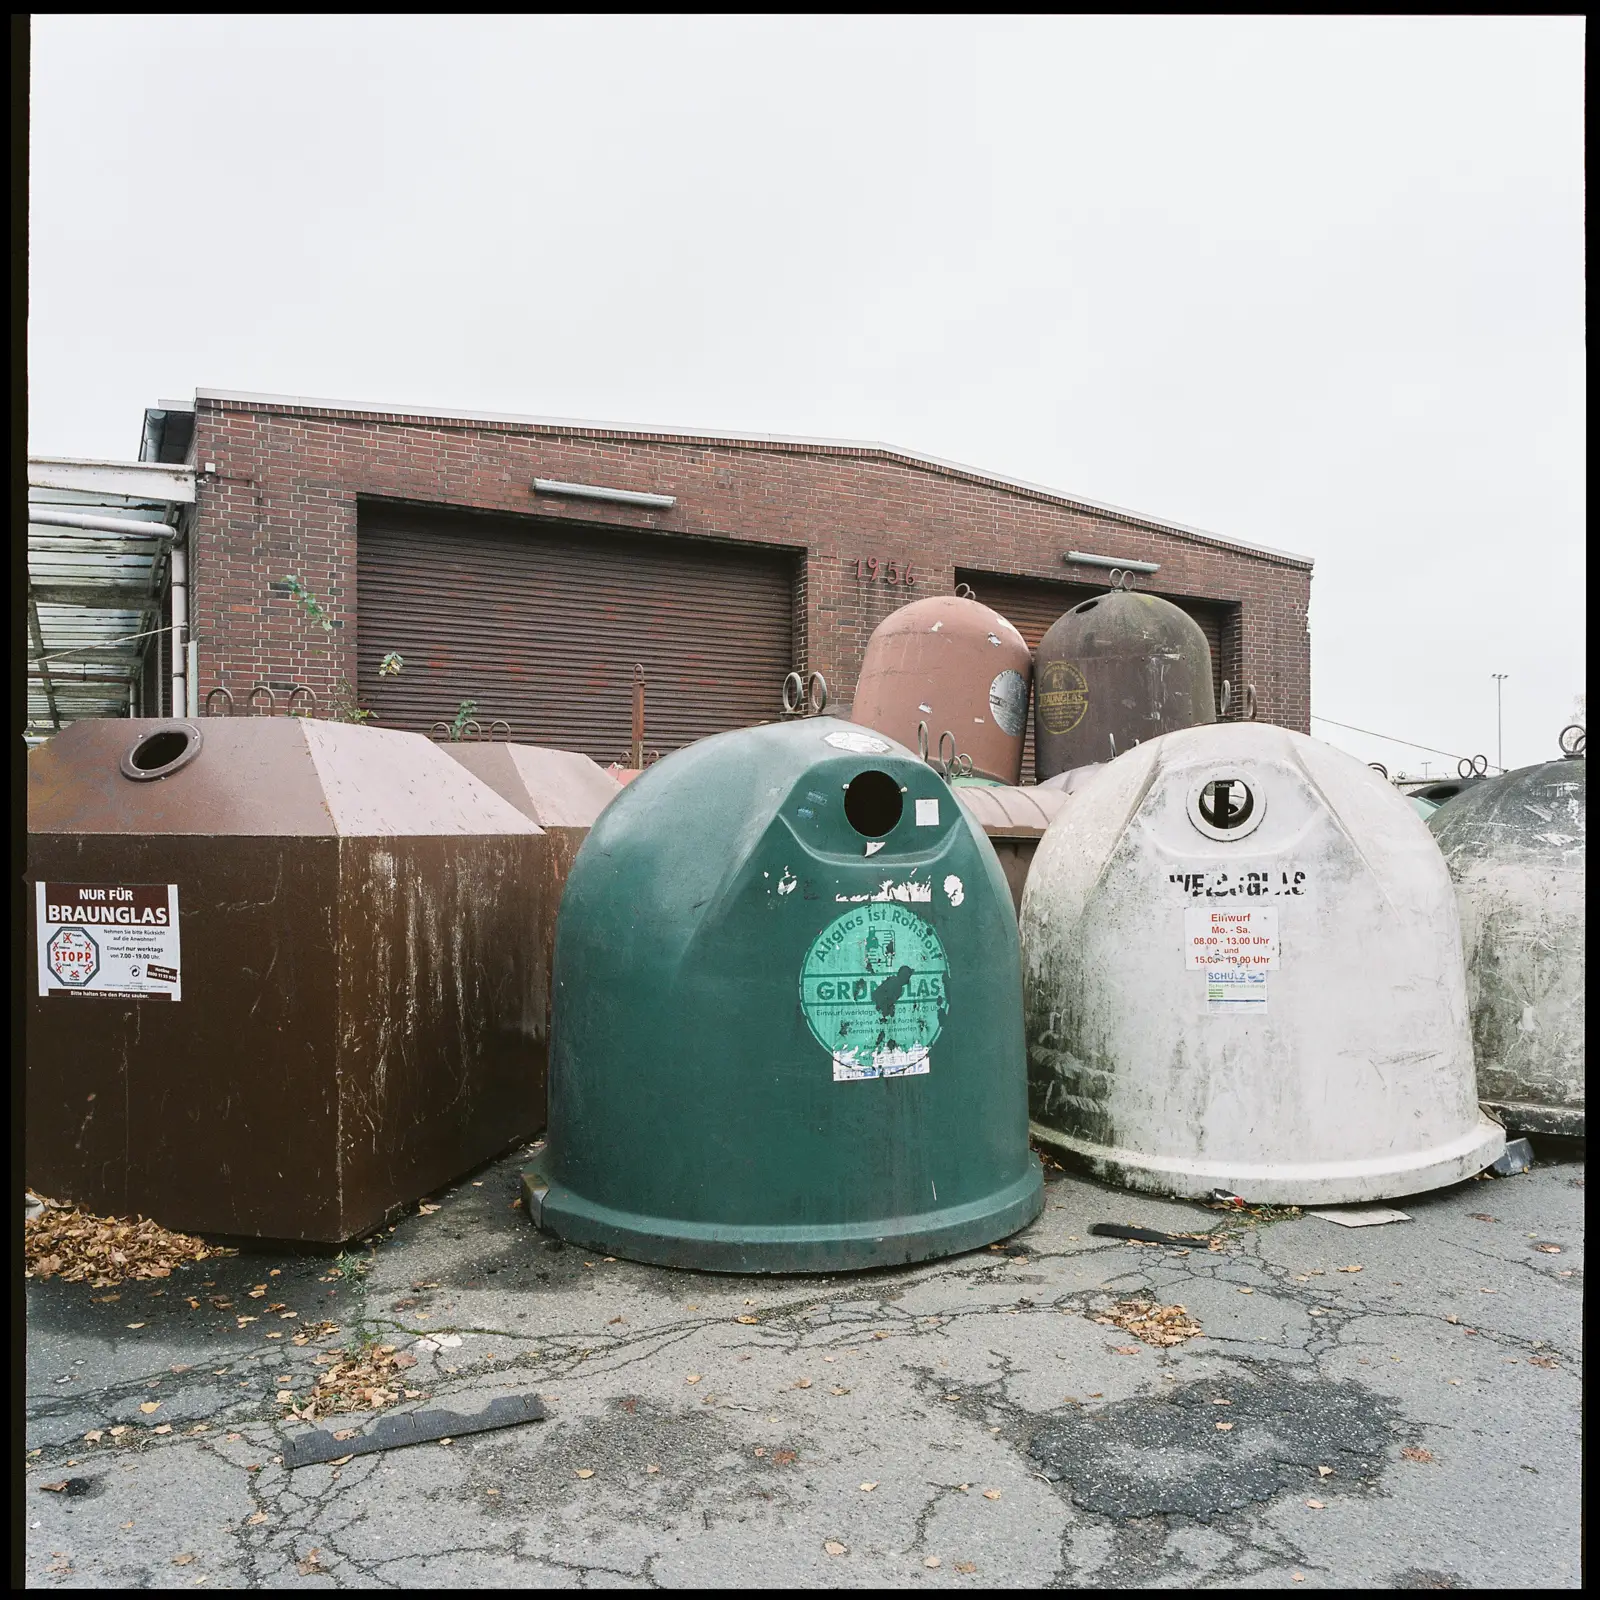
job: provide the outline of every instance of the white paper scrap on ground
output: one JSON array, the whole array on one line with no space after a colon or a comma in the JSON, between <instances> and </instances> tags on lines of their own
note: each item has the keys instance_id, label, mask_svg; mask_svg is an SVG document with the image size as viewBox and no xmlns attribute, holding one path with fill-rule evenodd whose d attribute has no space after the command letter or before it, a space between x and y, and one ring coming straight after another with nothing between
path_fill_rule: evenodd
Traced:
<instances>
[{"instance_id":1,"label":"white paper scrap on ground","mask_svg":"<svg viewBox=\"0 0 1600 1600\"><path fill-rule=\"evenodd\" d=\"M1307 1215L1321 1218L1345 1227L1361 1227L1413 1220L1409 1214L1387 1206L1374 1205L1355 1208L1323 1209L1309 1211Z\"/></svg>"}]
</instances>

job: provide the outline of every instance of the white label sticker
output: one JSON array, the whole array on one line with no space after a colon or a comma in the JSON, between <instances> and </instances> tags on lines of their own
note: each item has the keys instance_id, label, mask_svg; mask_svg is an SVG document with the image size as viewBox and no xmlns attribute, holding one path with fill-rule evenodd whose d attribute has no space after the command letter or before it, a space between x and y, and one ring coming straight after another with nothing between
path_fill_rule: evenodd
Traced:
<instances>
[{"instance_id":1,"label":"white label sticker","mask_svg":"<svg viewBox=\"0 0 1600 1600\"><path fill-rule=\"evenodd\" d=\"M91 995L176 1001L182 998L177 885L53 884L37 883L38 973L40 995Z\"/></svg>"},{"instance_id":2,"label":"white label sticker","mask_svg":"<svg viewBox=\"0 0 1600 1600\"><path fill-rule=\"evenodd\" d=\"M882 754L891 751L891 744L867 734L844 730L838 730L824 735L825 742L836 748L860 754Z\"/></svg>"},{"instance_id":3,"label":"white label sticker","mask_svg":"<svg viewBox=\"0 0 1600 1600\"><path fill-rule=\"evenodd\" d=\"M918 798L915 803L915 820L918 827L938 826L940 821L939 812L939 799L935 798Z\"/></svg>"},{"instance_id":4,"label":"white label sticker","mask_svg":"<svg viewBox=\"0 0 1600 1600\"><path fill-rule=\"evenodd\" d=\"M1249 970L1266 970L1278 967L1279 945L1276 906L1249 908L1186 907L1185 911L1185 966L1191 970L1230 967Z\"/></svg>"},{"instance_id":5,"label":"white label sticker","mask_svg":"<svg viewBox=\"0 0 1600 1600\"><path fill-rule=\"evenodd\" d=\"M1206 991L1207 1013L1265 1011L1267 998L1267 971L1233 966L1207 968L1205 975Z\"/></svg>"},{"instance_id":6,"label":"white label sticker","mask_svg":"<svg viewBox=\"0 0 1600 1600\"><path fill-rule=\"evenodd\" d=\"M1015 737L1024 732L1029 690L1027 680L1017 671L1008 669L994 676L989 691L988 698L995 724L1008 736Z\"/></svg>"}]
</instances>

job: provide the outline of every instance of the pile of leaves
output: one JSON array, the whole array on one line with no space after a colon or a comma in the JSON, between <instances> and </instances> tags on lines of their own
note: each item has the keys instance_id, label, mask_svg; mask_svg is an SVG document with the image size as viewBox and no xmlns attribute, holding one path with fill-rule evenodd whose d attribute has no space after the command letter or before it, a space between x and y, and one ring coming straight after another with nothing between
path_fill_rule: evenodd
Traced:
<instances>
[{"instance_id":1,"label":"pile of leaves","mask_svg":"<svg viewBox=\"0 0 1600 1600\"><path fill-rule=\"evenodd\" d=\"M111 1288L126 1280L166 1278L179 1265L237 1253L208 1245L202 1239L170 1231L143 1217L132 1220L98 1216L63 1203L35 1196L44 1209L24 1222L25 1276L46 1279L58 1276L68 1281L87 1281L95 1288Z\"/></svg>"},{"instance_id":2,"label":"pile of leaves","mask_svg":"<svg viewBox=\"0 0 1600 1600\"><path fill-rule=\"evenodd\" d=\"M309 1422L329 1415L368 1410L379 1410L405 1399L425 1398L423 1391L406 1387L403 1372L416 1364L416 1357L398 1352L393 1344L348 1346L344 1351L317 1356L316 1364L324 1369L318 1376L309 1395L300 1400L290 1389L280 1390L276 1399L287 1409L285 1414Z\"/></svg>"},{"instance_id":3,"label":"pile of leaves","mask_svg":"<svg viewBox=\"0 0 1600 1600\"><path fill-rule=\"evenodd\" d=\"M1115 1303L1109 1310L1093 1317L1099 1325L1120 1327L1147 1344L1160 1347L1168 1347L1180 1344L1202 1333L1202 1327L1189 1316L1185 1307L1180 1304L1162 1306L1148 1300L1126 1299Z\"/></svg>"}]
</instances>

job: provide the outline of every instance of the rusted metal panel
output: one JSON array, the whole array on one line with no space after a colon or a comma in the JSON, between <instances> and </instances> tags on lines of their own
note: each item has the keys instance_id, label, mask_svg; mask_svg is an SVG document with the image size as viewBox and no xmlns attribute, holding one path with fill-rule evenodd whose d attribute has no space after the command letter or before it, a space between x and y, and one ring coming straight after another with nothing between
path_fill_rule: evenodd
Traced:
<instances>
[{"instance_id":1,"label":"rusted metal panel","mask_svg":"<svg viewBox=\"0 0 1600 1600\"><path fill-rule=\"evenodd\" d=\"M956 782L952 792L985 833L994 848L1011 893L1014 909L1020 914L1022 896L1039 839L1068 799L1062 790L1012 786L979 786Z\"/></svg>"},{"instance_id":2,"label":"rusted metal panel","mask_svg":"<svg viewBox=\"0 0 1600 1600\"><path fill-rule=\"evenodd\" d=\"M794 552L586 526L580 531L536 517L491 516L363 501L358 531L359 697L384 726L424 731L471 699L481 720L506 719L516 741L580 751L602 764L630 758L635 666L643 664L647 681L646 747L665 753L707 735L774 717L779 686L793 665ZM400 675L379 676L378 663L391 650L405 659Z\"/></svg>"},{"instance_id":3,"label":"rusted metal panel","mask_svg":"<svg viewBox=\"0 0 1600 1600\"><path fill-rule=\"evenodd\" d=\"M114 1214L142 1213L189 1231L326 1242L355 1238L400 1206L537 1130L542 1123L548 994L535 933L550 895L550 843L535 825L421 736L286 718L208 719L200 751L165 777L133 782L120 763L145 736L180 725L141 720L83 721L29 755L28 958L38 961L37 885L175 885L181 979L179 999L28 989L26 1176L39 1190Z\"/></svg>"},{"instance_id":4,"label":"rusted metal panel","mask_svg":"<svg viewBox=\"0 0 1600 1600\"><path fill-rule=\"evenodd\" d=\"M926 730L927 747L937 750L948 734L951 756L969 756L974 774L1014 784L1020 772L1027 719L1031 657L1024 638L1003 615L976 600L954 595L933 596L904 605L880 622L868 641L850 714L858 724L881 731L911 749L919 749L919 728Z\"/></svg>"}]
</instances>

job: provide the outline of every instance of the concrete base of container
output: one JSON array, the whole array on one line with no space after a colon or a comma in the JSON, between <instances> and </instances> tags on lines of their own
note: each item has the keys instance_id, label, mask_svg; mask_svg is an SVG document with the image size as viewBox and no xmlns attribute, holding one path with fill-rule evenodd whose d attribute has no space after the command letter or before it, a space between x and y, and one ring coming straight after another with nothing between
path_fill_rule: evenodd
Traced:
<instances>
[{"instance_id":1,"label":"concrete base of container","mask_svg":"<svg viewBox=\"0 0 1600 1600\"><path fill-rule=\"evenodd\" d=\"M897 1218L888 1232L882 1221L829 1228L810 1225L737 1227L626 1213L588 1202L530 1169L524 1172L521 1192L533 1224L571 1243L649 1264L706 1271L748 1274L817 1273L898 1266L962 1253L1007 1237L1035 1220L1043 1206L1042 1168L1031 1154L1025 1177L976 1203Z\"/></svg>"},{"instance_id":2,"label":"concrete base of container","mask_svg":"<svg viewBox=\"0 0 1600 1600\"><path fill-rule=\"evenodd\" d=\"M1179 1198L1206 1199L1219 1189L1257 1205L1325 1205L1356 1204L1427 1192L1473 1176L1496 1160L1505 1147L1505 1129L1481 1115L1475 1128L1449 1143L1414 1155L1345 1162L1264 1164L1160 1158L1132 1150L1102 1147L1032 1122L1029 1127L1035 1141L1086 1166L1096 1175L1123 1188Z\"/></svg>"},{"instance_id":3,"label":"concrete base of container","mask_svg":"<svg viewBox=\"0 0 1600 1600\"><path fill-rule=\"evenodd\" d=\"M1526 1102L1485 1100L1480 1104L1512 1133L1579 1138L1585 1138L1585 1110L1583 1106L1552 1106Z\"/></svg>"}]
</instances>

